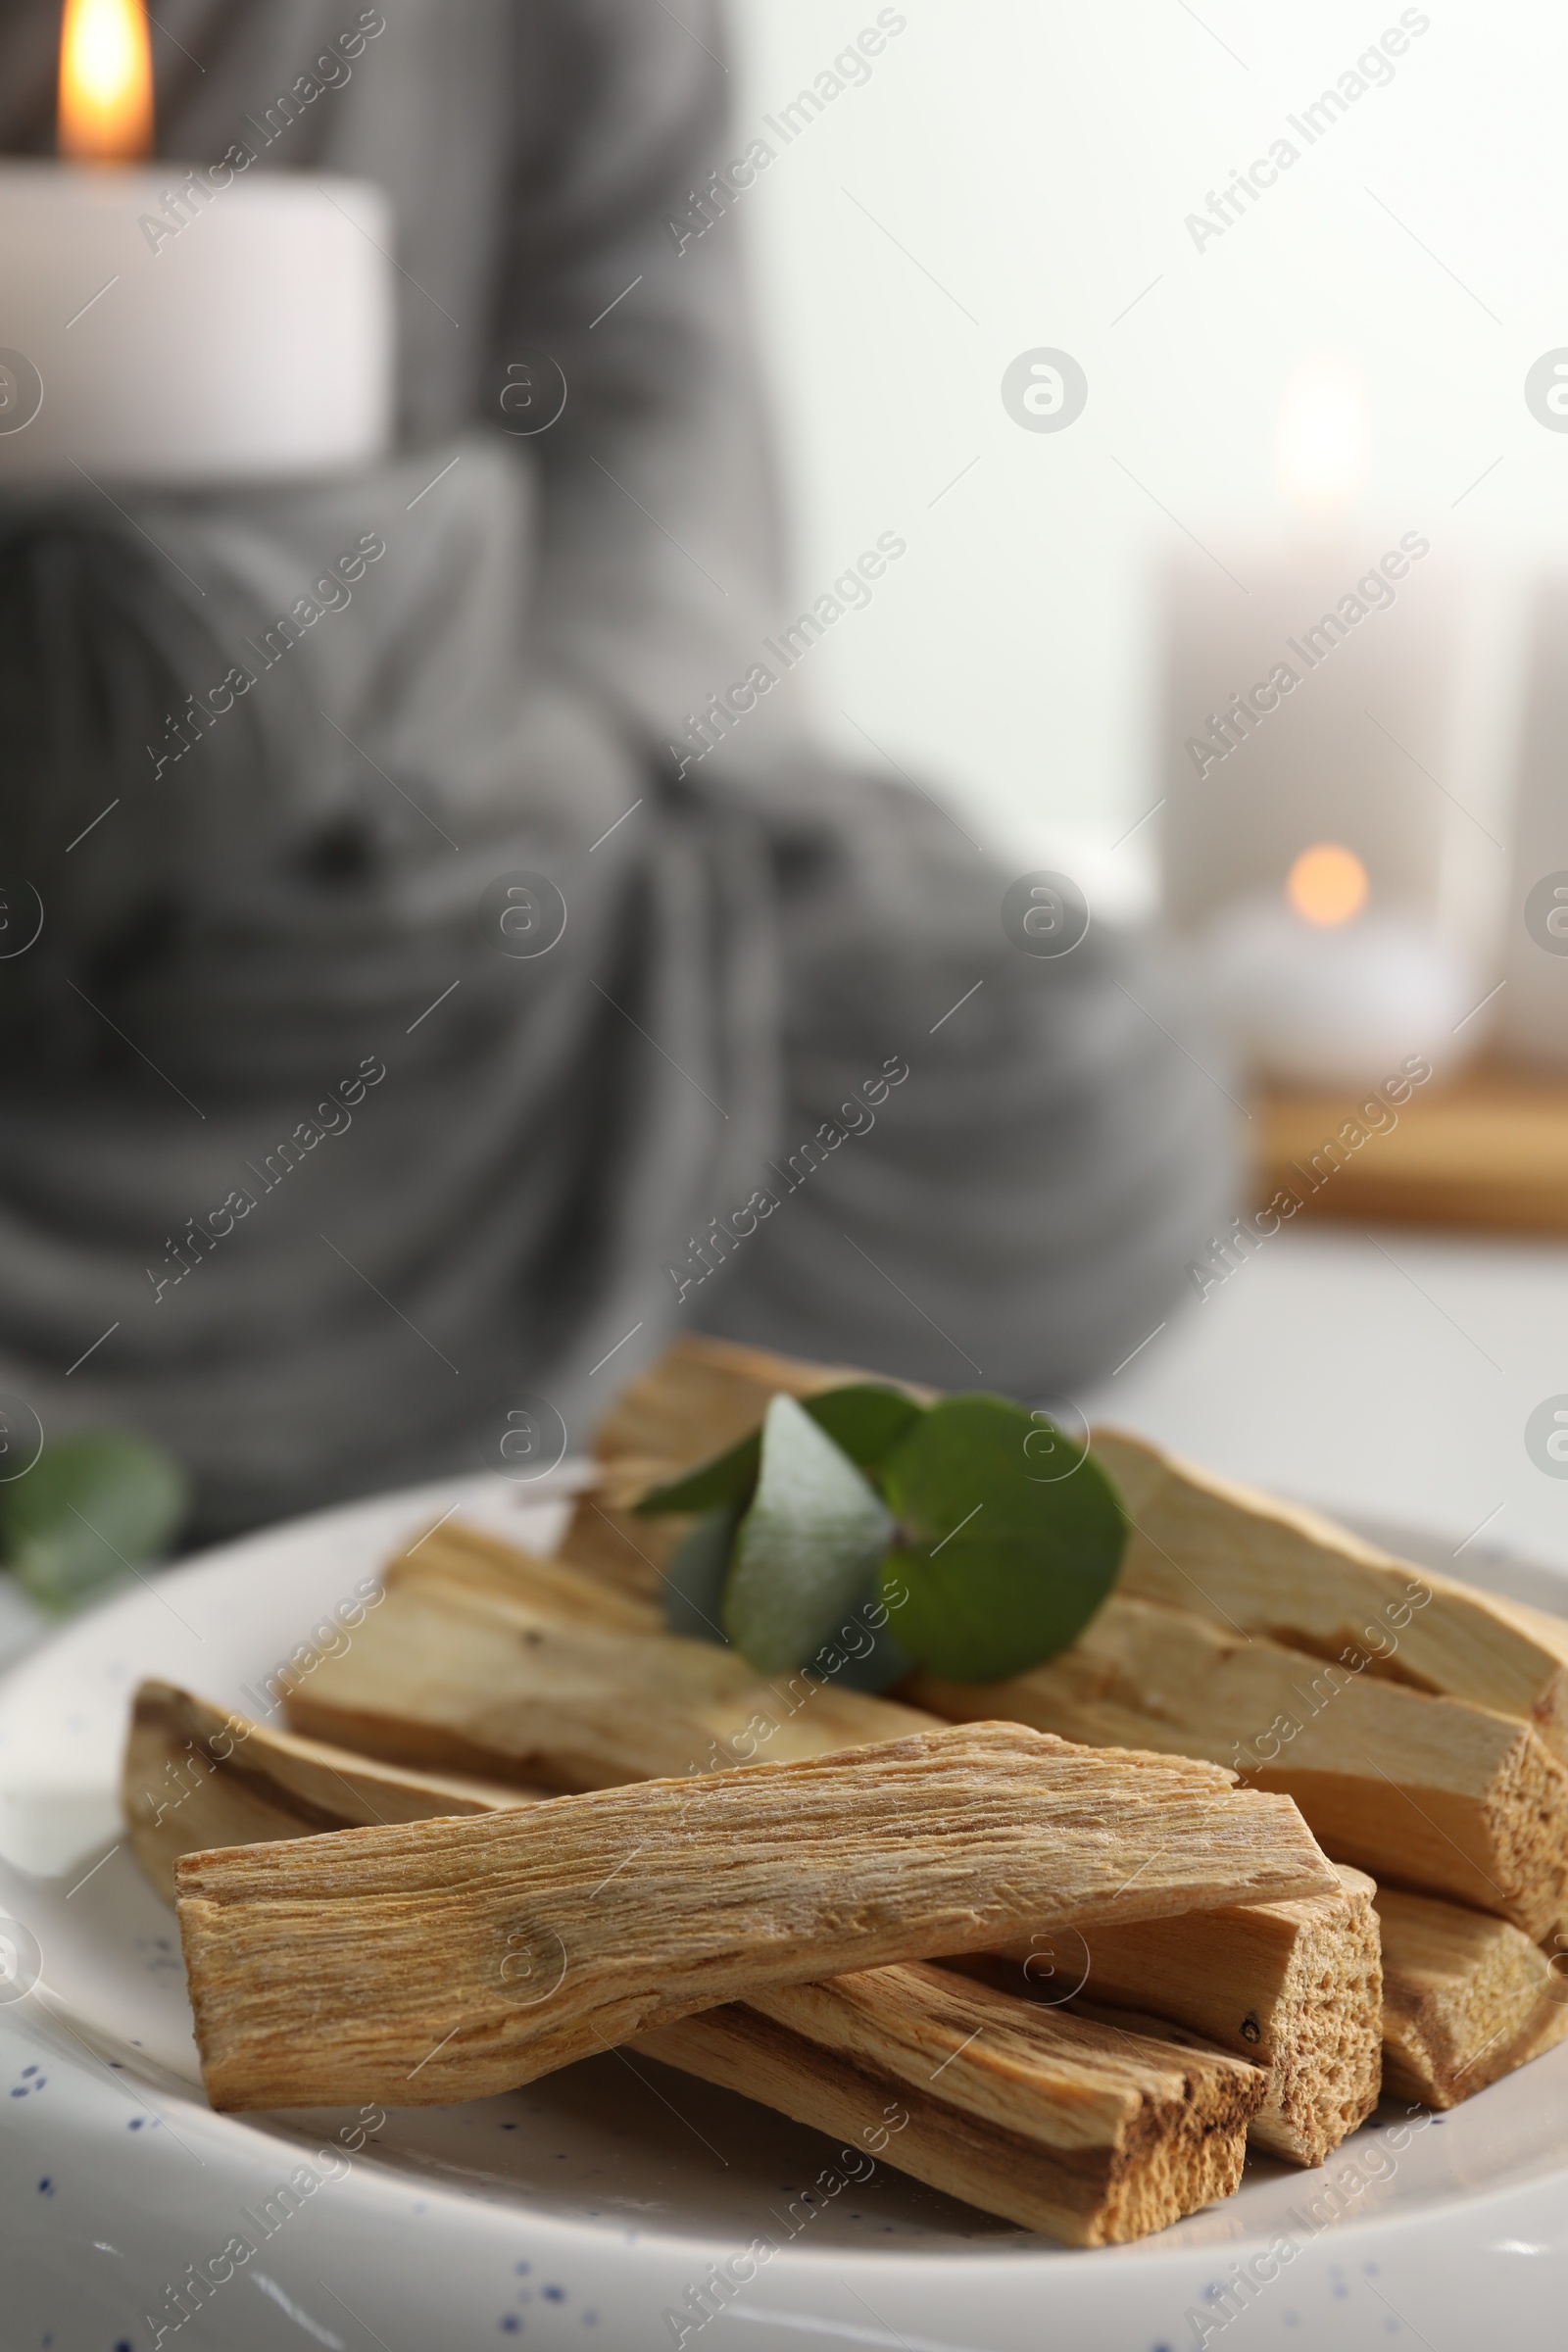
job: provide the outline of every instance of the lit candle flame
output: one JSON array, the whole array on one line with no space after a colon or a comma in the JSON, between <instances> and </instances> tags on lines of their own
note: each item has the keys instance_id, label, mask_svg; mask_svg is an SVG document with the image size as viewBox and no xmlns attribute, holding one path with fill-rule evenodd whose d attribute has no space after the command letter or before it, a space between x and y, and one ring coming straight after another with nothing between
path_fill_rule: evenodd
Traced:
<instances>
[{"instance_id":1,"label":"lit candle flame","mask_svg":"<svg viewBox=\"0 0 1568 2352\"><path fill-rule=\"evenodd\" d=\"M1369 896L1369 878L1362 860L1342 844L1322 843L1302 852L1292 864L1286 885L1286 896L1297 912L1315 925L1335 928L1356 915Z\"/></svg>"},{"instance_id":2,"label":"lit candle flame","mask_svg":"<svg viewBox=\"0 0 1568 2352\"><path fill-rule=\"evenodd\" d=\"M128 162L149 153L153 143L153 87L147 22L141 0L66 0L60 58L59 96L59 147L63 154L85 162Z\"/></svg>"}]
</instances>

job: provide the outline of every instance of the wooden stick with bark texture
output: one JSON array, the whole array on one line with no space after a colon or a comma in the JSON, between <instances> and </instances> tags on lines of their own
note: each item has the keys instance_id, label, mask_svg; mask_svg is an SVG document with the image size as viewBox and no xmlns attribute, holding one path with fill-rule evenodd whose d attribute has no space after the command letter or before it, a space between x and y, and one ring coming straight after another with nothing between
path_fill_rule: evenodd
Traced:
<instances>
[{"instance_id":1,"label":"wooden stick with bark texture","mask_svg":"<svg viewBox=\"0 0 1568 2352\"><path fill-rule=\"evenodd\" d=\"M1227 1909L1057 1936L1035 1947L965 1960L958 1965L1006 1990L1054 2003L1078 1998L1100 2011L1127 2011L1170 2021L1269 2071L1268 2094L1249 2130L1251 2142L1293 2162L1315 2166L1375 2109L1381 2083L1382 1976L1374 1882L1341 1866L1335 1891L1295 1901Z\"/></svg>"},{"instance_id":2,"label":"wooden stick with bark texture","mask_svg":"<svg viewBox=\"0 0 1568 2352\"><path fill-rule=\"evenodd\" d=\"M487 1812L538 1800L544 1792L475 1780L417 1773L262 1725L161 1681L143 1681L134 1695L122 1775L122 1809L134 1856L153 1885L172 1902L174 1862L179 1855L220 1846L258 1844L348 1828Z\"/></svg>"},{"instance_id":3,"label":"wooden stick with bark texture","mask_svg":"<svg viewBox=\"0 0 1568 2352\"><path fill-rule=\"evenodd\" d=\"M1385 2085L1389 2095L1447 2110L1568 2036L1568 1986L1544 1951L1506 1922L1385 1887L1375 1898L1383 1932L1385 1995Z\"/></svg>"},{"instance_id":4,"label":"wooden stick with bark texture","mask_svg":"<svg viewBox=\"0 0 1568 2352\"><path fill-rule=\"evenodd\" d=\"M942 1970L914 1964L784 1988L705 2013L643 2036L633 2047L856 2143L928 2183L1072 2245L1133 2240L1235 2190L1241 2179L1248 2126L1265 2094L1260 2071L1200 2044L1123 2032L1045 2009Z\"/></svg>"},{"instance_id":5,"label":"wooden stick with bark texture","mask_svg":"<svg viewBox=\"0 0 1568 2352\"><path fill-rule=\"evenodd\" d=\"M1015 1678L989 1686L952 1684L920 1674L906 1686L911 1696L949 1720L1009 1718L1090 1744L1135 1745L1234 1763L1249 1785L1294 1795L1328 1853L1387 1881L1494 1912L1536 1938L1550 1935L1568 1907L1568 1770L1524 1721L1455 1698L1435 1696L1400 1683L1337 1670L1276 1642L1115 1591L1070 1649Z\"/></svg>"},{"instance_id":6,"label":"wooden stick with bark texture","mask_svg":"<svg viewBox=\"0 0 1568 2352\"><path fill-rule=\"evenodd\" d=\"M1320 1515L1228 1481L1123 1431L1102 1427L1091 1433L1094 1451L1122 1494L1132 1527L1118 1592L1198 1614L1230 1631L1259 1635L1294 1652L1434 1695L1459 1698L1529 1724L1551 1751L1568 1762L1568 1621L1399 1560ZM759 1426L772 1394L804 1396L871 1376L695 1337L680 1339L621 1392L593 1435L594 1453L603 1465L603 1488L575 1515L562 1553L658 1595L654 1559L662 1566L667 1522L630 1518L629 1506L648 1487L713 1454Z\"/></svg>"},{"instance_id":7,"label":"wooden stick with bark texture","mask_svg":"<svg viewBox=\"0 0 1568 2352\"><path fill-rule=\"evenodd\" d=\"M1340 1891L1279 1913L1198 1914L1155 1931L1122 1930L1131 1942L1125 1984L1103 1995L1201 2033L1240 2056L1269 2063L1275 2072L1268 2098L1250 2130L1254 2142L1297 2161L1315 2163L1375 2105L1378 2078L1379 2014L1376 1925L1369 1913L1370 1883L1342 1871L1341 1882L1359 1889L1353 1897ZM570 1602L577 1625L602 1608L606 1625L622 1622L629 1603L603 1591L587 1573L543 1561L455 1519L419 1542L386 1570L389 1596L377 1619L394 1623L412 1583L437 1603L447 1594L460 1610L487 1600L545 1612L561 1602L563 1576L576 1580ZM636 1721L641 1677L664 1678L660 1658L639 1656L629 1664L633 1680L612 1704L622 1726ZM1028 1984L1003 1968L994 1980L1011 1989L1043 1991L1043 1958L1030 1955ZM546 1779L561 1770L561 1759L542 1753L534 1767ZM625 1738L618 1752L630 1778L638 1760ZM1166 1934L1177 1952L1191 1949L1191 1967L1167 1957ZM1189 1995L1200 1986L1211 1997L1195 2010ZM435 1652L436 1637L419 1644L426 1659ZM1243 2023L1255 2011L1253 2043Z\"/></svg>"},{"instance_id":8,"label":"wooden stick with bark texture","mask_svg":"<svg viewBox=\"0 0 1568 2352\"><path fill-rule=\"evenodd\" d=\"M218 2107L443 2102L514 2086L629 2035L774 1986L887 1963L984 1948L1035 1933L1328 1890L1338 1884L1292 1803L1233 1787L1230 1776L1203 1764L1082 1751L1012 1725L941 1729L842 1755L594 1791L506 1813L372 1829L184 1857L175 1866L176 1900L205 2082Z\"/></svg>"},{"instance_id":9,"label":"wooden stick with bark texture","mask_svg":"<svg viewBox=\"0 0 1568 2352\"><path fill-rule=\"evenodd\" d=\"M559 1580L556 1564L531 1561L511 1592L477 1574L471 1545L462 1574L444 1573L456 1546L433 1539L388 1572L388 1594L348 1646L286 1678L289 1724L308 1736L424 1769L462 1772L577 1791L757 1759L794 1761L934 1727L930 1713L797 1676L769 1682L730 1648L587 1619L564 1619L540 1569ZM586 1603L595 1603L594 1588L578 1577Z\"/></svg>"},{"instance_id":10,"label":"wooden stick with bark texture","mask_svg":"<svg viewBox=\"0 0 1568 2352\"><path fill-rule=\"evenodd\" d=\"M1260 1635L1297 1651L1434 1695L1458 1698L1528 1723L1555 1755L1568 1761L1568 1621L1400 1561L1316 1514L1231 1483L1125 1433L1102 1428L1091 1435L1094 1453L1121 1491L1132 1527L1118 1584L1122 1593L1197 1613L1231 1632Z\"/></svg>"},{"instance_id":11,"label":"wooden stick with bark texture","mask_svg":"<svg viewBox=\"0 0 1568 2352\"><path fill-rule=\"evenodd\" d=\"M1227 1482L1122 1432L1098 1430L1094 1447L1123 1493L1133 1526L1118 1593L1085 1638L1014 1705L998 1689L968 1698L1081 1739L1177 1747L1241 1762L1256 1784L1293 1789L1332 1853L1521 1921L1531 1934L1559 1936L1565 1791L1555 1767L1563 1736L1568 1622L1406 1565L1316 1515ZM1439 2103L1465 2096L1568 2033L1568 2006L1541 2015L1547 1962L1521 1930L1431 1898L1384 1890L1385 2051L1391 2082ZM824 1368L693 1341L677 1342L614 1406L594 1441L625 1504L635 1500L638 1452L681 1469L754 1425L774 1389L801 1396L843 1377ZM1339 1695L1359 1682L1401 1685L1414 1696L1468 1701L1478 1715L1373 1702L1356 1713L1350 1740ZM1267 1646L1243 1674L1231 1671L1250 1635ZM603 1539L582 1538L585 1564L602 1567Z\"/></svg>"},{"instance_id":12,"label":"wooden stick with bark texture","mask_svg":"<svg viewBox=\"0 0 1568 2352\"><path fill-rule=\"evenodd\" d=\"M1219 2054L1173 2046L1168 2037L1115 2035L1000 1993L984 2008L947 1974L914 1965L840 1977L808 1988L784 1988L667 2027L642 2044L664 2062L740 2091L819 2130L853 2138L858 2151L1001 2216L1079 2245L1141 2235L1234 2190L1241 2176L1247 2121L1264 2095L1261 2079ZM371 1797L382 1818L407 1819L504 1809L538 1800L518 1788L416 1774L259 1726L164 1684L143 1683L135 1698L122 1788L135 1854L156 1886L172 1899L172 1861L178 1853L360 1825ZM148 1797L163 1816L149 1833Z\"/></svg>"}]
</instances>

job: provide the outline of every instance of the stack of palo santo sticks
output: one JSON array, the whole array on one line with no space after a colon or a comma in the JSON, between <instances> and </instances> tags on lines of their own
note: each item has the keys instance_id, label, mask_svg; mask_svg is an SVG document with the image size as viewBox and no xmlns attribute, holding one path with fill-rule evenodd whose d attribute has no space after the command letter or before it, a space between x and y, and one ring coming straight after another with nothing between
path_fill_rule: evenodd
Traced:
<instances>
[{"instance_id":1,"label":"stack of palo santo sticks","mask_svg":"<svg viewBox=\"0 0 1568 2352\"><path fill-rule=\"evenodd\" d=\"M1094 1438L1133 1523L1119 1583L1072 1648L1005 1684L964 1687L917 1676L884 1698L801 1675L768 1681L731 1649L664 1631L661 1572L685 1524L631 1516L638 1495L756 1429L772 1395L806 1396L858 1376L706 1341L682 1341L624 1392L596 1435L597 1471L553 1560L448 1520L388 1564L382 1596L344 1644L301 1652L276 1686L290 1729L240 1717L163 1683L136 1693L122 1785L130 1841L153 1883L176 1898L207 2090L220 2107L430 2103L491 2093L617 2044L744 2093L989 2211L1075 2245L1133 2239L1236 2189L1248 2147L1315 2165L1373 2110L1381 2092L1449 2107L1568 2032L1550 1958L1568 1901L1568 1625L1414 1571L1310 1516L1220 1484L1114 1432Z\"/></svg>"}]
</instances>

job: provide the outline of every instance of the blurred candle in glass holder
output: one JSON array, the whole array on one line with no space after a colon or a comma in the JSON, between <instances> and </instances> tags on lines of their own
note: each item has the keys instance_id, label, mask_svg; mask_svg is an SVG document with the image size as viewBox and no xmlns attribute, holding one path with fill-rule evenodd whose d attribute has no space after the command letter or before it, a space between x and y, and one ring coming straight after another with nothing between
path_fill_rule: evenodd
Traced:
<instances>
[{"instance_id":1,"label":"blurred candle in glass holder","mask_svg":"<svg viewBox=\"0 0 1568 2352\"><path fill-rule=\"evenodd\" d=\"M1195 947L1213 983L1216 1006L1260 1074L1302 1082L1360 1082L1378 1077L1389 1053L1457 1061L1473 1034L1449 1032L1469 1008L1470 957L1447 934L1457 867L1450 778L1457 746L1458 594L1453 570L1416 514L1373 525L1351 517L1368 472L1370 440L1364 392L1353 369L1327 360L1305 368L1288 387L1279 417L1276 464L1295 523L1289 542L1272 550L1208 543L1212 553L1179 563L1165 601L1166 664L1159 764L1161 886L1166 921ZM1336 912L1331 879L1360 875L1355 900Z\"/></svg>"}]
</instances>

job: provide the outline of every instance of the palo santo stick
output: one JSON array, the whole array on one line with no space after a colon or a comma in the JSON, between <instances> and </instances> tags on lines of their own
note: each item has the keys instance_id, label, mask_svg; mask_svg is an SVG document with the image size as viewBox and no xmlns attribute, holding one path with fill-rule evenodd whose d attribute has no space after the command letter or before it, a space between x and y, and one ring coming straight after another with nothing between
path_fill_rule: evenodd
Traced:
<instances>
[{"instance_id":1,"label":"palo santo stick","mask_svg":"<svg viewBox=\"0 0 1568 2352\"><path fill-rule=\"evenodd\" d=\"M135 1693L122 1775L122 1809L135 1858L158 1890L172 1901L175 1857L215 1846L261 1843L320 1834L334 1829L485 1812L527 1802L540 1792L392 1768L348 1751L263 1726L161 1681L143 1681Z\"/></svg>"},{"instance_id":2,"label":"palo santo stick","mask_svg":"<svg viewBox=\"0 0 1568 2352\"><path fill-rule=\"evenodd\" d=\"M693 2074L762 2099L798 2120L884 2154L887 2162L930 2184L1069 2244L1125 2243L1233 2192L1240 2181L1248 2124L1263 2097L1264 2078L1228 2056L1112 2030L1040 2007L937 1969L913 1964L776 1990L656 2031L634 2046Z\"/></svg>"},{"instance_id":3,"label":"palo santo stick","mask_svg":"<svg viewBox=\"0 0 1568 2352\"><path fill-rule=\"evenodd\" d=\"M1093 1745L1133 1746L1206 1756L1236 1765L1249 1785L1294 1795L1327 1852L1375 1876L1502 1915L1536 1939L1550 1932L1568 1904L1568 1771L1526 1725L1498 1713L1334 1668L1260 1637L1250 1639L1191 1613L1146 1602L1116 1591L1069 1650L1019 1677L992 1686L950 1685L922 1675L907 1686L912 1696L950 1720L1007 1717Z\"/></svg>"},{"instance_id":4,"label":"palo santo stick","mask_svg":"<svg viewBox=\"0 0 1568 2352\"><path fill-rule=\"evenodd\" d=\"M1375 2103L1378 2075L1378 2013L1375 1924L1369 1917L1370 1881L1343 1871L1340 1878L1357 1890L1353 1898L1341 1891L1284 1911L1206 1914L1156 1929L1119 1931L1126 1937L1171 1936L1175 1955L1166 1966L1163 1945L1155 1942L1147 1968L1132 1967L1125 1996L1134 2006L1158 2012L1274 2070L1268 2098L1252 2138L1299 2161L1317 2162ZM394 1592L412 1582L548 1607L561 1591L562 1570L453 1521L387 1567L387 1584ZM1190 1949L1192 1989L1211 1996L1195 2010L1184 1999L1180 1952ZM599 1607L596 1590L584 1587L569 1595L578 1617ZM1250 2046L1243 2023L1254 2007L1262 2021L1260 2049ZM544 1777L561 1771L561 1759L541 1753L535 1766ZM641 1768L627 1740L620 1753L630 1778ZM1011 1988L1013 1976L1001 1964L996 1982ZM618 1604L607 1600L601 1612L610 1623ZM647 1671L661 1679L657 1659ZM1174 1983L1176 1999L1162 1997Z\"/></svg>"},{"instance_id":5,"label":"palo santo stick","mask_svg":"<svg viewBox=\"0 0 1568 2352\"><path fill-rule=\"evenodd\" d=\"M184 1856L175 1867L179 1919L207 2091L219 2108L454 2101L514 2086L639 2032L778 1985L861 1967L985 1947L1038 1931L1318 1892L1338 1883L1289 1801L1235 1788L1226 1773L1194 1762L1086 1753L1011 1725L939 1730L835 1757L612 1788L489 1816L337 1833L330 1837Z\"/></svg>"},{"instance_id":6,"label":"palo santo stick","mask_svg":"<svg viewBox=\"0 0 1568 2352\"><path fill-rule=\"evenodd\" d=\"M1097 1934L1089 1988L1092 1995L1187 2026L1227 2049L1271 2065L1270 2094L1250 2132L1253 2143L1296 2162L1316 2163L1371 2109L1378 2083L1377 1943L1368 1908L1371 1882L1342 1867L1341 1886L1354 1890L1304 1902L1205 1914ZM1457 1979L1436 1988L1438 2048L1447 2052L1447 2088L1418 2047L1400 2074L1400 2056L1410 2038L1404 2012L1429 1995L1400 1992L1398 1973L1404 1899L1387 1894L1391 1987L1384 2019L1392 2080L1454 2098L1467 2095L1546 2044L1515 2032L1544 1984L1545 1959L1522 1933L1436 1901L1417 1902L1412 1916L1429 1918L1458 1939ZM451 1522L387 1576L472 1582L471 1545L481 1551L488 1587L545 1606L560 1589L532 1558ZM1052 1728L1083 1737L1153 1740L1166 1736L1124 1705L1114 1719L1059 1713ZM1467 1972L1477 1950L1496 1972L1498 1953L1509 1957L1513 2004L1504 2033L1497 2013L1470 1989ZM1011 1963L986 1956L964 1964L1008 1989L1042 1989L1037 1956L1027 1985L1018 1971L1022 1953ZM1315 1688L1296 1677L1291 1703L1297 1717L1332 1698L1337 1681L1303 1660L1302 1670L1318 1676ZM586 1586L570 1595L574 1609L612 1617L616 1605ZM1188 1619L1185 1634L1207 1656L1224 1637ZM1162 1658L1169 1648L1166 1615L1156 1611L1147 1646ZM1552 2039L1568 2030L1568 2004L1541 2021ZM1180 1649L1169 1662L1172 1678L1198 1690ZM1369 1816L1384 1808L1391 1792L1382 1783L1365 1796ZM1478 2024L1475 2031L1442 2023L1457 2005ZM1158 1685L1149 1701L1167 1716L1169 1693ZM1091 1688L1111 1684L1102 1659ZM1474 2062L1483 2043L1493 2054L1484 2068Z\"/></svg>"},{"instance_id":7,"label":"palo santo stick","mask_svg":"<svg viewBox=\"0 0 1568 2352\"><path fill-rule=\"evenodd\" d=\"M1193 1611L1321 1658L1361 1661L1356 1670L1464 1699L1532 1723L1548 1747L1568 1760L1568 1622L1402 1562L1317 1514L1236 1484L1120 1430L1096 1429L1093 1448L1123 1494L1133 1525L1118 1588L1127 1594ZM867 1375L700 1339L679 1340L621 1394L594 1434L595 1454L649 1484L716 1452L759 1425L771 1395L807 1396ZM655 1548L660 1524L623 1519L635 1485L607 1515L647 1552ZM572 1530L590 1547L609 1548L587 1506Z\"/></svg>"},{"instance_id":8,"label":"palo santo stick","mask_svg":"<svg viewBox=\"0 0 1568 2352\"><path fill-rule=\"evenodd\" d=\"M1249 2129L1250 2142L1291 2161L1315 2166L1373 2111L1379 2095L1382 1993L1374 1883L1362 1873L1341 1866L1335 1891L1299 1900L1197 1913L1060 1937L1049 1952L1019 1948L960 1964L1005 1989L1048 2002L1069 1996L1082 1975L1081 1996L1100 2008L1139 2012L1172 2022L1269 2071L1268 2093Z\"/></svg>"},{"instance_id":9,"label":"palo santo stick","mask_svg":"<svg viewBox=\"0 0 1568 2352\"><path fill-rule=\"evenodd\" d=\"M1546 1954L1506 1922L1384 1887L1376 1895L1383 1936L1385 1989L1385 2087L1391 2095L1447 2110L1568 2035L1568 1985L1555 1975Z\"/></svg>"},{"instance_id":10,"label":"palo santo stick","mask_svg":"<svg viewBox=\"0 0 1568 2352\"><path fill-rule=\"evenodd\" d=\"M529 1590L523 1570L514 1594L443 1576L440 1550L425 1566L422 1552L390 1572L387 1597L346 1648L291 1680L287 1701L290 1723L306 1735L415 1765L579 1790L758 1758L788 1762L932 1727L930 1714L799 1677L768 1684L732 1649L663 1635L633 1635L557 1620L551 1595Z\"/></svg>"},{"instance_id":11,"label":"palo santo stick","mask_svg":"<svg viewBox=\"0 0 1568 2352\"><path fill-rule=\"evenodd\" d=\"M1132 1525L1118 1587L1123 1593L1203 1614L1225 1628L1268 1637L1289 1647L1439 1694L1452 1695L1531 1723L1554 1754L1568 1759L1568 1623L1395 1558L1316 1514L1224 1480L1122 1432L1097 1429L1091 1437L1095 1454L1122 1491Z\"/></svg>"},{"instance_id":12,"label":"palo santo stick","mask_svg":"<svg viewBox=\"0 0 1568 2352\"><path fill-rule=\"evenodd\" d=\"M989 2210L1078 2244L1131 2238L1233 2190L1241 2172L1243 2121L1263 2087L1218 2058L1196 2062L1154 2039L1136 2047L1024 2002L991 1994L993 2015L963 2009L949 1974L912 1966L840 1977L819 1986L761 1995L769 2015L732 2005L652 2036L653 2054L819 2128L848 2133L898 2169ZM146 1793L180 1787L155 1832L132 1826L135 1855L159 1890L172 1899L174 1855L302 1834L334 1825L293 1816L303 1790L309 1815L337 1803L345 1827L364 1821L357 1804L368 1788L384 1820L506 1809L532 1800L515 1788L419 1775L259 1727L166 1685L146 1683L138 1692L127 1748L124 1788L127 1821L141 1824ZM779 2002L808 2003L778 2025ZM992 2028L982 2053L974 2029Z\"/></svg>"},{"instance_id":13,"label":"palo santo stick","mask_svg":"<svg viewBox=\"0 0 1568 2352\"><path fill-rule=\"evenodd\" d=\"M1376 1923L1370 1913L1371 1881L1352 1871L1340 1870L1341 1890L1303 1903L1202 1914L1097 1935L1090 1988L1098 1997L1158 2014L1272 2070L1268 2097L1250 2131L1253 2142L1298 2162L1317 2164L1376 2105L1380 2034ZM561 1585L540 1572L550 1565L452 1521L386 1571L389 1587L415 1578L467 1589L476 1573L488 1590L546 1606ZM1040 1990L1038 1962L1026 1983L1019 1971L1015 1962L982 1958L967 1965L1009 1990ZM598 1607L595 1589L580 1589L570 1596L579 1616ZM609 1620L616 1603L606 1601L602 1612Z\"/></svg>"},{"instance_id":14,"label":"palo santo stick","mask_svg":"<svg viewBox=\"0 0 1568 2352\"><path fill-rule=\"evenodd\" d=\"M1400 1561L1319 1515L1221 1478L1122 1431L1097 1429L1093 1448L1122 1492L1133 1524L1118 1585L1121 1593L1201 1613L1217 1624L1271 1638L1284 1646L1436 1694L1455 1696L1532 1724L1551 1751L1568 1761L1568 1622ZM808 1396L864 1375L698 1338L678 1341L620 1395L594 1435L595 1453L617 1475L581 1501L562 1553L656 1596L658 1577L685 1523L635 1520L627 1507L646 1487L721 1449L759 1425L771 1395Z\"/></svg>"},{"instance_id":15,"label":"palo santo stick","mask_svg":"<svg viewBox=\"0 0 1568 2352\"><path fill-rule=\"evenodd\" d=\"M656 1608L661 1605L670 1560L695 1523L691 1516L671 1514L643 1519L630 1507L641 1496L675 1474L676 1464L641 1460L605 1466L594 1483L579 1494L559 1551L560 1558L591 1577L596 1583Z\"/></svg>"},{"instance_id":16,"label":"palo santo stick","mask_svg":"<svg viewBox=\"0 0 1568 2352\"><path fill-rule=\"evenodd\" d=\"M628 1635L663 1634L664 1622L662 1608L587 1578L578 1566L540 1554L464 1520L441 1521L389 1562L385 1576L386 1584L429 1582L520 1604L561 1624L583 1624Z\"/></svg>"}]
</instances>

